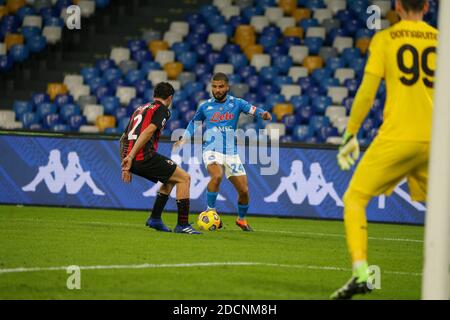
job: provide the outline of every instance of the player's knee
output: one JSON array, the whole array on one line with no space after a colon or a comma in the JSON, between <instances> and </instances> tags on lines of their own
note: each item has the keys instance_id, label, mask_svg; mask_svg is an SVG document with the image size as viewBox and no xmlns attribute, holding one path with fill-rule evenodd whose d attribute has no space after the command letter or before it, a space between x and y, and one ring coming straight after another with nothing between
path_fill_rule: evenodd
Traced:
<instances>
[{"instance_id":1,"label":"player's knee","mask_svg":"<svg viewBox=\"0 0 450 320\"><path fill-rule=\"evenodd\" d=\"M348 209L355 207L361 207L365 208L370 200L370 196L366 195L354 190L350 189L348 189L345 193L343 199L344 207Z\"/></svg>"},{"instance_id":2,"label":"player's knee","mask_svg":"<svg viewBox=\"0 0 450 320\"><path fill-rule=\"evenodd\" d=\"M218 186L218 184L219 186L222 180L222 177L219 175L212 175L211 178L211 182L216 185Z\"/></svg>"},{"instance_id":3,"label":"player's knee","mask_svg":"<svg viewBox=\"0 0 450 320\"><path fill-rule=\"evenodd\" d=\"M238 192L239 196L242 197L249 197L249 191L248 187L243 187L239 189Z\"/></svg>"}]
</instances>

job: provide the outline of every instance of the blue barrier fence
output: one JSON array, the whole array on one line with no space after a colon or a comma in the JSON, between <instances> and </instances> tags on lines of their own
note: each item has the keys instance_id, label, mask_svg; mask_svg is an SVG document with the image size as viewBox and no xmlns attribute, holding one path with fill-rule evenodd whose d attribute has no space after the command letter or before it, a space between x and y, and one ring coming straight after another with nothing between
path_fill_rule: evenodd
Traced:
<instances>
[{"instance_id":1,"label":"blue barrier fence","mask_svg":"<svg viewBox=\"0 0 450 320\"><path fill-rule=\"evenodd\" d=\"M122 184L118 148L118 141L107 139L89 139L77 137L28 136L8 134L0 136L0 204L16 204L131 209L150 210L159 186L134 175L132 185ZM244 164L248 177L251 201L248 214L329 219L343 219L342 198L350 180L352 172L343 172L338 169L335 159L337 151L326 149L280 147L278 151L280 160L277 173L273 175L261 175L262 166L257 164ZM381 196L373 199L369 204L367 215L368 221L417 224L424 224L425 205L410 200L406 183L402 183L395 190L394 194L390 197ZM206 186L209 180L206 170L202 162L192 163L180 165L191 174L191 212L200 212L206 208ZM237 213L237 194L230 182L224 179L217 203L218 213ZM171 154L172 143L161 141L158 151L179 163L181 156ZM170 211L176 211L176 203L171 199L165 208Z\"/></svg>"}]
</instances>

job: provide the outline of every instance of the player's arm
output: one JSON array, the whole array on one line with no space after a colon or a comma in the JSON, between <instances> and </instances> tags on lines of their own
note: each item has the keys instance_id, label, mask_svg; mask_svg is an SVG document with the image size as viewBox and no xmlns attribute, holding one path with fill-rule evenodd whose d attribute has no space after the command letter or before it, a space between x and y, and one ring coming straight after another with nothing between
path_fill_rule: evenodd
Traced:
<instances>
[{"instance_id":1,"label":"player's arm","mask_svg":"<svg viewBox=\"0 0 450 320\"><path fill-rule=\"evenodd\" d=\"M202 122L201 123L205 120L205 116L203 110L203 105L201 105L197 110L193 118L189 123L186 129L182 138L174 144L173 148L176 149L178 148L189 140L194 134L194 133L198 126L198 122Z\"/></svg>"},{"instance_id":2,"label":"player's arm","mask_svg":"<svg viewBox=\"0 0 450 320\"><path fill-rule=\"evenodd\" d=\"M381 79L381 78L370 73L365 73L362 84L359 88L351 109L350 117L346 131L344 134L342 143L339 149L339 152L337 156L338 164L342 170L349 170L351 167L359 157L360 150L359 149L359 144L357 140L357 134L364 120L369 112L375 98Z\"/></svg>"},{"instance_id":3,"label":"player's arm","mask_svg":"<svg viewBox=\"0 0 450 320\"><path fill-rule=\"evenodd\" d=\"M260 118L264 120L268 120L271 121L272 117L270 113L262 109L252 105L246 101L242 99L239 99L240 103L240 107L241 111L245 113L254 117Z\"/></svg>"}]
</instances>

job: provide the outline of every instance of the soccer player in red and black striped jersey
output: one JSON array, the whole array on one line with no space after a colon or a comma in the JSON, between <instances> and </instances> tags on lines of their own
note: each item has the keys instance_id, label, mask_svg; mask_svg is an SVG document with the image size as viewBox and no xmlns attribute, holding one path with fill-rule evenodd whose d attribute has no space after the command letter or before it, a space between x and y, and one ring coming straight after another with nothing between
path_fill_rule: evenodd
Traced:
<instances>
[{"instance_id":1,"label":"soccer player in red and black striped jersey","mask_svg":"<svg viewBox=\"0 0 450 320\"><path fill-rule=\"evenodd\" d=\"M167 157L157 153L160 134L170 117L170 111L169 107L172 103L174 88L168 82L162 82L157 84L154 90L154 101L145 105L138 107L131 117L127 127L120 140L120 150L122 162L122 178L125 183L130 183L132 179L132 173L145 178L155 183L159 181L163 184L158 193L151 215L147 221L146 225L159 231L172 232L161 220L161 215L174 186L176 186L176 194L178 210L178 223L173 232L192 234L201 234L192 228L188 221L190 198L189 190L190 186L190 178L189 174Z\"/></svg>"}]
</instances>

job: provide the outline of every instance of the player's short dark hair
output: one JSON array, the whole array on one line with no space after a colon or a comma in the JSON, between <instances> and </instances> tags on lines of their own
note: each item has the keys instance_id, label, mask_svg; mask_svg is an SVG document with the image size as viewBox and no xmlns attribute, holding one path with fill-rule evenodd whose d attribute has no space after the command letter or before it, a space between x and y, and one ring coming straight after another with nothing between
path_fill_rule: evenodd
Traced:
<instances>
[{"instance_id":1,"label":"player's short dark hair","mask_svg":"<svg viewBox=\"0 0 450 320\"><path fill-rule=\"evenodd\" d=\"M428 0L400 0L403 7L405 11L410 12L419 12L423 11L424 7Z\"/></svg>"},{"instance_id":2,"label":"player's short dark hair","mask_svg":"<svg viewBox=\"0 0 450 320\"><path fill-rule=\"evenodd\" d=\"M229 80L228 79L227 75L223 73L219 72L215 74L214 74L211 80L214 81L225 81L223 82L228 83Z\"/></svg>"},{"instance_id":3,"label":"player's short dark hair","mask_svg":"<svg viewBox=\"0 0 450 320\"><path fill-rule=\"evenodd\" d=\"M174 95L175 91L173 87L170 83L166 82L161 82L157 84L154 89L154 98L160 98L165 100L166 99L173 95Z\"/></svg>"}]
</instances>

